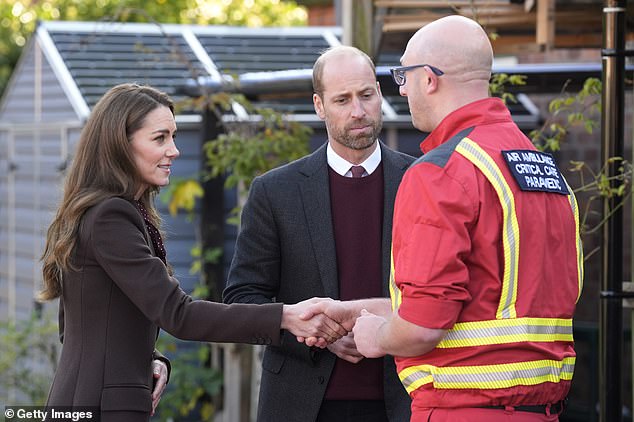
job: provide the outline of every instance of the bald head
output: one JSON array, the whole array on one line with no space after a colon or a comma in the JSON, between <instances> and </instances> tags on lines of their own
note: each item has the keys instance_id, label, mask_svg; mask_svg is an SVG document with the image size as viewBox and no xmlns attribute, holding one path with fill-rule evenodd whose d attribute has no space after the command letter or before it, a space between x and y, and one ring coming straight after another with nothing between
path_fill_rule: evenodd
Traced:
<instances>
[{"instance_id":1,"label":"bald head","mask_svg":"<svg viewBox=\"0 0 634 422\"><path fill-rule=\"evenodd\" d=\"M476 22L463 16L453 15L436 20L426 25L415 33L408 43L405 53L416 63L429 63L444 71L446 75L460 82L480 81L488 84L491 74L493 55L491 44L487 35L481 26Z\"/></svg>"},{"instance_id":2,"label":"bald head","mask_svg":"<svg viewBox=\"0 0 634 422\"><path fill-rule=\"evenodd\" d=\"M425 25L412 36L401 59L402 66L415 66L408 70L405 81L399 88L400 94L407 97L413 124L416 128L427 132L431 131L450 113L465 105L489 97L489 86L493 57L492 47L486 33L478 23L465 17L455 15L442 18ZM441 70L444 74L440 75L421 64L431 65Z\"/></svg>"},{"instance_id":3,"label":"bald head","mask_svg":"<svg viewBox=\"0 0 634 422\"><path fill-rule=\"evenodd\" d=\"M340 45L324 51L316 61L313 67L312 82L313 80L313 91L321 97L323 97L324 85L323 75L325 67L330 63L332 63L336 66L340 65L342 59L358 59L363 62L367 63L368 68L374 76L375 72L375 68L374 64L368 55L355 47Z\"/></svg>"}]
</instances>

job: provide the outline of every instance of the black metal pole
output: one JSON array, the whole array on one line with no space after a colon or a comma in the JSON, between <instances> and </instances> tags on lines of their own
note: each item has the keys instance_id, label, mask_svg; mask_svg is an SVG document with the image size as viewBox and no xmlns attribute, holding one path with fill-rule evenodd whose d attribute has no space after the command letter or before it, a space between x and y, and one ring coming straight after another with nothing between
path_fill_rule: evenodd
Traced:
<instances>
[{"instance_id":1,"label":"black metal pole","mask_svg":"<svg viewBox=\"0 0 634 422\"><path fill-rule=\"evenodd\" d=\"M604 216L610 216L602 230L602 268L599 340L600 422L616 422L621 420L622 404L622 376L621 372L623 352L622 315L622 300L621 296L623 277L623 215L621 209L616 207L620 198L604 198L603 207ZM602 110L602 123L601 127L602 143L601 159L603 164L611 157L623 157L624 145L624 110L625 22L626 0L606 0L603 10L603 48L602 53L603 75ZM606 166L607 177L614 177L617 173L619 163Z\"/></svg>"}]
</instances>

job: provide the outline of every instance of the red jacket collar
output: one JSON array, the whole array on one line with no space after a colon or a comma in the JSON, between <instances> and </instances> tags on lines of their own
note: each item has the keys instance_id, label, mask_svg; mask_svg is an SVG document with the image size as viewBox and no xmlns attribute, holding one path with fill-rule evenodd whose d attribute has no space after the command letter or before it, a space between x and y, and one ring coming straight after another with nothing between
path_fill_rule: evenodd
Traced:
<instances>
[{"instance_id":1,"label":"red jacket collar","mask_svg":"<svg viewBox=\"0 0 634 422\"><path fill-rule=\"evenodd\" d=\"M421 150L426 153L440 145L462 130L471 127L485 123L491 123L503 121L512 121L510 113L503 101L498 98L486 98L468 104L448 114L440 123L424 140L420 145Z\"/></svg>"}]
</instances>

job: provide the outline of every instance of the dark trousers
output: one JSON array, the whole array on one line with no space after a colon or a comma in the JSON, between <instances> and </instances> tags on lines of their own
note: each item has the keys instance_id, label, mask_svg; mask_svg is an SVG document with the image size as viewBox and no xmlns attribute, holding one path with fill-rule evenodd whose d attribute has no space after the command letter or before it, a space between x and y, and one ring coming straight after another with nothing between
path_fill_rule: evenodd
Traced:
<instances>
[{"instance_id":1,"label":"dark trousers","mask_svg":"<svg viewBox=\"0 0 634 422\"><path fill-rule=\"evenodd\" d=\"M380 400L323 400L316 422L388 422L384 401Z\"/></svg>"}]
</instances>

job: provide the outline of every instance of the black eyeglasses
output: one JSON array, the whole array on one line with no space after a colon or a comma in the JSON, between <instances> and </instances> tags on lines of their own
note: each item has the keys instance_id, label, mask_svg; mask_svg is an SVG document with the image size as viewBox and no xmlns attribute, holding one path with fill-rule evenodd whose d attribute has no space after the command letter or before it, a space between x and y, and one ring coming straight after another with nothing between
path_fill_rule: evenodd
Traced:
<instances>
[{"instance_id":1,"label":"black eyeglasses","mask_svg":"<svg viewBox=\"0 0 634 422\"><path fill-rule=\"evenodd\" d=\"M437 68L431 65L427 64L417 64L419 65L406 66L391 68L390 71L394 81L398 86L404 85L406 81L406 77L405 74L407 71L422 67L428 67L435 75L440 76L444 74L444 72Z\"/></svg>"}]
</instances>

